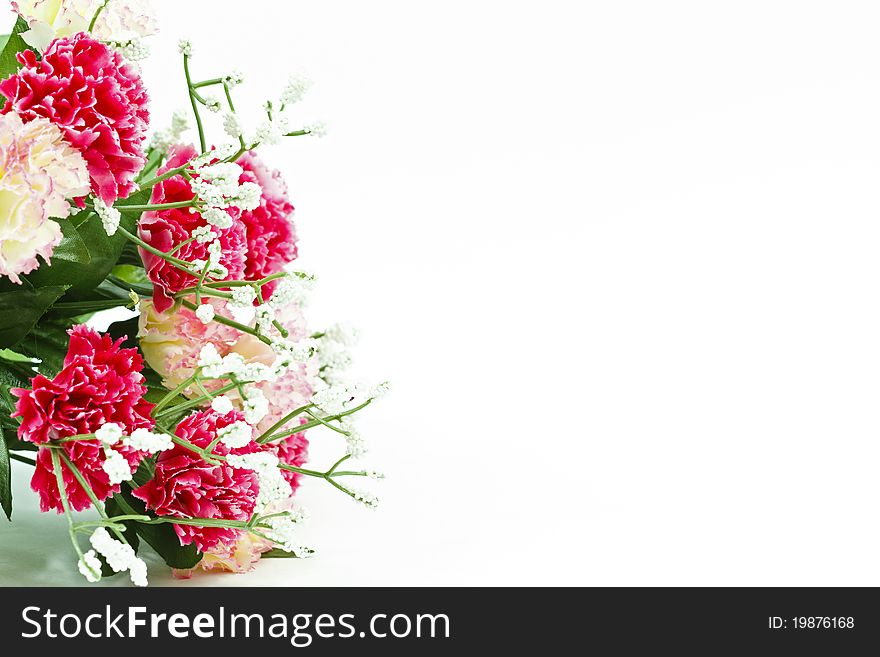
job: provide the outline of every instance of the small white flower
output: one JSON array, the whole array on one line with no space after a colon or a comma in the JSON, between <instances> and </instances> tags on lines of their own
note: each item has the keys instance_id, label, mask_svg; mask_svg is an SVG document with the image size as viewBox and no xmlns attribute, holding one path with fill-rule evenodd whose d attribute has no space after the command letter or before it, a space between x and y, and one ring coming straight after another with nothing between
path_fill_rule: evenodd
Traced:
<instances>
[{"instance_id":1,"label":"small white flower","mask_svg":"<svg viewBox=\"0 0 880 657\"><path fill-rule=\"evenodd\" d=\"M166 434L160 434L154 433L145 428L140 428L133 431L131 436L123 438L123 444L140 451L145 451L152 454L171 449L174 445L172 437Z\"/></svg>"},{"instance_id":2,"label":"small white flower","mask_svg":"<svg viewBox=\"0 0 880 657\"><path fill-rule=\"evenodd\" d=\"M209 262L213 265L215 265L219 263L222 257L222 245L219 240L215 240L209 244L207 248L209 258Z\"/></svg>"},{"instance_id":3,"label":"small white flower","mask_svg":"<svg viewBox=\"0 0 880 657\"><path fill-rule=\"evenodd\" d=\"M325 123L321 121L310 124L303 129L308 132L309 136L320 138L325 137L327 133L327 127Z\"/></svg>"},{"instance_id":4,"label":"small white flower","mask_svg":"<svg viewBox=\"0 0 880 657\"><path fill-rule=\"evenodd\" d=\"M193 47L191 41L188 39L180 39L178 43L178 49L181 54L187 57L193 57Z\"/></svg>"},{"instance_id":5,"label":"small white flower","mask_svg":"<svg viewBox=\"0 0 880 657\"><path fill-rule=\"evenodd\" d=\"M222 364L223 360L213 343L207 343L201 348L197 365L202 368L218 366Z\"/></svg>"},{"instance_id":6,"label":"small white flower","mask_svg":"<svg viewBox=\"0 0 880 657\"><path fill-rule=\"evenodd\" d=\"M227 135L234 139L237 139L241 137L243 133L243 127L237 115L228 111L224 116L223 121L223 128Z\"/></svg>"},{"instance_id":7,"label":"small white flower","mask_svg":"<svg viewBox=\"0 0 880 657\"><path fill-rule=\"evenodd\" d=\"M377 508L379 504L378 498L371 493L354 490L352 490L353 499L367 507L373 509Z\"/></svg>"},{"instance_id":8,"label":"small white flower","mask_svg":"<svg viewBox=\"0 0 880 657\"><path fill-rule=\"evenodd\" d=\"M237 421L227 426L218 429L217 435L222 443L231 449L243 447L249 443L253 436L253 428L245 422L241 421Z\"/></svg>"},{"instance_id":9,"label":"small white flower","mask_svg":"<svg viewBox=\"0 0 880 657\"><path fill-rule=\"evenodd\" d=\"M108 475L110 484L115 485L125 481L131 480L132 476L131 468L124 456L117 451L110 448L104 448L105 459L102 465L103 471Z\"/></svg>"},{"instance_id":10,"label":"small white flower","mask_svg":"<svg viewBox=\"0 0 880 657\"><path fill-rule=\"evenodd\" d=\"M205 102L205 106L207 110L213 113L219 113L222 107L220 100L215 96L207 96L204 98Z\"/></svg>"},{"instance_id":11,"label":"small white flower","mask_svg":"<svg viewBox=\"0 0 880 657\"><path fill-rule=\"evenodd\" d=\"M100 581L102 569L101 563L94 550L88 550L78 562L79 572L90 582L94 583Z\"/></svg>"},{"instance_id":12,"label":"small white flower","mask_svg":"<svg viewBox=\"0 0 880 657\"><path fill-rule=\"evenodd\" d=\"M389 393L390 389L390 382L384 381L375 385L370 391L369 396L371 399L378 400L384 397Z\"/></svg>"},{"instance_id":13,"label":"small white flower","mask_svg":"<svg viewBox=\"0 0 880 657\"><path fill-rule=\"evenodd\" d=\"M254 141L260 144L271 145L278 144L289 130L288 123L285 117L277 117L272 121L267 120L260 123L257 129Z\"/></svg>"},{"instance_id":14,"label":"small white flower","mask_svg":"<svg viewBox=\"0 0 880 657\"><path fill-rule=\"evenodd\" d=\"M244 76L241 71L235 69L224 77L224 83L231 88L239 85L244 82Z\"/></svg>"},{"instance_id":15,"label":"small white flower","mask_svg":"<svg viewBox=\"0 0 880 657\"><path fill-rule=\"evenodd\" d=\"M224 415L232 411L234 407L229 397L224 395L216 396L212 401L211 406L214 411L222 415Z\"/></svg>"},{"instance_id":16,"label":"small white flower","mask_svg":"<svg viewBox=\"0 0 880 657\"><path fill-rule=\"evenodd\" d=\"M256 182L246 181L240 185L236 193L228 198L229 204L245 211L252 211L259 207L262 199L262 188Z\"/></svg>"},{"instance_id":17,"label":"small white flower","mask_svg":"<svg viewBox=\"0 0 880 657\"><path fill-rule=\"evenodd\" d=\"M356 458L365 454L368 450L367 444L358 430L350 424L344 424L343 427L347 432L346 438L347 452Z\"/></svg>"},{"instance_id":18,"label":"small white flower","mask_svg":"<svg viewBox=\"0 0 880 657\"><path fill-rule=\"evenodd\" d=\"M129 572L130 578L133 584L140 587L146 587L148 584L146 563L141 558L134 557L129 564Z\"/></svg>"},{"instance_id":19,"label":"small white flower","mask_svg":"<svg viewBox=\"0 0 880 657\"><path fill-rule=\"evenodd\" d=\"M314 554L314 550L310 548L302 546L297 539L297 524L303 520L303 516L295 513L268 519L264 522L272 528L266 531L266 535L283 549L292 553L299 558L304 558Z\"/></svg>"},{"instance_id":20,"label":"small white flower","mask_svg":"<svg viewBox=\"0 0 880 657\"><path fill-rule=\"evenodd\" d=\"M252 425L256 425L268 414L269 408L269 403L262 391L258 388L251 386L246 391L246 398L243 403L243 410L245 421Z\"/></svg>"},{"instance_id":21,"label":"small white flower","mask_svg":"<svg viewBox=\"0 0 880 657\"><path fill-rule=\"evenodd\" d=\"M222 209L214 207L210 207L201 212L202 217L211 225L220 230L224 230L229 228L233 225L233 220L229 213Z\"/></svg>"},{"instance_id":22,"label":"small white flower","mask_svg":"<svg viewBox=\"0 0 880 657\"><path fill-rule=\"evenodd\" d=\"M325 330L324 337L344 345L349 346L355 345L359 337L357 329L349 323L337 323Z\"/></svg>"},{"instance_id":23,"label":"small white flower","mask_svg":"<svg viewBox=\"0 0 880 657\"><path fill-rule=\"evenodd\" d=\"M90 539L91 545L97 552L103 556L108 565L116 572L122 572L128 569L137 558L133 550L130 545L123 543L112 538L104 527L99 527L92 535Z\"/></svg>"},{"instance_id":24,"label":"small white flower","mask_svg":"<svg viewBox=\"0 0 880 657\"><path fill-rule=\"evenodd\" d=\"M339 384L334 385L330 385L313 393L311 400L313 404L330 414L336 414L345 410L345 405L352 399L353 395L346 385Z\"/></svg>"},{"instance_id":25,"label":"small white flower","mask_svg":"<svg viewBox=\"0 0 880 657\"><path fill-rule=\"evenodd\" d=\"M112 46L119 51L122 56L131 61L140 61L149 57L151 52L148 44L143 40L139 38L133 38L128 40L120 42L111 42Z\"/></svg>"},{"instance_id":26,"label":"small white flower","mask_svg":"<svg viewBox=\"0 0 880 657\"><path fill-rule=\"evenodd\" d=\"M284 106L295 104L300 101L304 96L312 84L310 80L302 76L291 76L288 81L281 95L281 101Z\"/></svg>"},{"instance_id":27,"label":"small white flower","mask_svg":"<svg viewBox=\"0 0 880 657\"><path fill-rule=\"evenodd\" d=\"M215 316L215 311L212 305L208 303L200 304L195 313L198 319L204 324L208 324L212 322Z\"/></svg>"},{"instance_id":28,"label":"small white flower","mask_svg":"<svg viewBox=\"0 0 880 657\"><path fill-rule=\"evenodd\" d=\"M116 444L123 436L122 428L118 424L109 422L102 425L95 433L96 438L103 444L108 446Z\"/></svg>"},{"instance_id":29,"label":"small white flower","mask_svg":"<svg viewBox=\"0 0 880 657\"><path fill-rule=\"evenodd\" d=\"M375 470L368 470L364 472L366 472L366 476L371 479L376 480L380 480L385 478L385 474Z\"/></svg>"},{"instance_id":30,"label":"small white flower","mask_svg":"<svg viewBox=\"0 0 880 657\"><path fill-rule=\"evenodd\" d=\"M257 475L260 489L257 500L257 508L262 508L273 502L286 500L292 493L290 485L284 477L278 466L279 462L278 457L270 452L263 451L244 455L227 455L227 463L236 468L253 470Z\"/></svg>"},{"instance_id":31,"label":"small white flower","mask_svg":"<svg viewBox=\"0 0 880 657\"><path fill-rule=\"evenodd\" d=\"M106 233L111 237L117 232L121 218L120 212L111 205L106 205L97 195L94 199L94 207L97 214L101 220Z\"/></svg>"},{"instance_id":32,"label":"small white flower","mask_svg":"<svg viewBox=\"0 0 880 657\"><path fill-rule=\"evenodd\" d=\"M275 317L275 311L272 305L263 303L255 308L256 322L259 329L265 333L268 333L272 327Z\"/></svg>"},{"instance_id":33,"label":"small white flower","mask_svg":"<svg viewBox=\"0 0 880 657\"><path fill-rule=\"evenodd\" d=\"M196 239L197 242L202 244L210 242L217 238L217 234L212 231L211 226L199 226L192 231L192 237Z\"/></svg>"}]
</instances>

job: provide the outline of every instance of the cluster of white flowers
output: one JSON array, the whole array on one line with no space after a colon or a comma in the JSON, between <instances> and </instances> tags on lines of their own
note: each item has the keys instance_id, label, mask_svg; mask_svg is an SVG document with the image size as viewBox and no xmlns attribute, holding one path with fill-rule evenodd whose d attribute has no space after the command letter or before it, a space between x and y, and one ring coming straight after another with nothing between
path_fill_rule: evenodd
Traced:
<instances>
[{"instance_id":1,"label":"cluster of white flowers","mask_svg":"<svg viewBox=\"0 0 880 657\"><path fill-rule=\"evenodd\" d=\"M332 380L336 382L340 381L340 374L352 365L352 356L350 352L343 343L328 339L324 335L325 339L318 340L317 354L322 372L322 376L328 381Z\"/></svg>"},{"instance_id":2,"label":"cluster of white flowers","mask_svg":"<svg viewBox=\"0 0 880 657\"><path fill-rule=\"evenodd\" d=\"M223 79L225 84L231 88L243 84L244 80L244 75L240 70L234 69L227 75Z\"/></svg>"},{"instance_id":3,"label":"cluster of white flowers","mask_svg":"<svg viewBox=\"0 0 880 657\"><path fill-rule=\"evenodd\" d=\"M193 47L191 41L188 39L180 39L178 43L178 49L181 54L187 57L193 57Z\"/></svg>"},{"instance_id":4,"label":"cluster of white flowers","mask_svg":"<svg viewBox=\"0 0 880 657\"><path fill-rule=\"evenodd\" d=\"M220 100L215 96L211 95L204 98L205 103L204 103L207 110L213 113L218 113L221 111L222 107Z\"/></svg>"},{"instance_id":5,"label":"cluster of white flowers","mask_svg":"<svg viewBox=\"0 0 880 657\"><path fill-rule=\"evenodd\" d=\"M230 398L224 395L220 395L212 399L211 406L212 410L222 415L224 415L232 411L234 408L233 404Z\"/></svg>"},{"instance_id":6,"label":"cluster of white flowers","mask_svg":"<svg viewBox=\"0 0 880 657\"><path fill-rule=\"evenodd\" d=\"M346 384L333 384L322 387L315 391L312 396L311 403L329 414L337 414L346 410L346 406L354 397L353 391Z\"/></svg>"},{"instance_id":7,"label":"cluster of white flowers","mask_svg":"<svg viewBox=\"0 0 880 657\"><path fill-rule=\"evenodd\" d=\"M293 513L268 519L264 522L272 528L264 531L266 535L275 542L284 550L292 553L298 558L305 558L313 555L315 550L301 545L297 539L297 524L303 520L304 516L300 514Z\"/></svg>"},{"instance_id":8,"label":"cluster of white flowers","mask_svg":"<svg viewBox=\"0 0 880 657\"><path fill-rule=\"evenodd\" d=\"M286 133L290 132L289 125L286 117L278 116L271 120L265 120L258 125L253 141L255 144L274 145L280 143Z\"/></svg>"},{"instance_id":9,"label":"cluster of white flowers","mask_svg":"<svg viewBox=\"0 0 880 657\"><path fill-rule=\"evenodd\" d=\"M365 454L368 450L368 445L360 432L347 416L341 423L341 427L346 433L346 443L347 453L356 458Z\"/></svg>"},{"instance_id":10,"label":"cluster of white flowers","mask_svg":"<svg viewBox=\"0 0 880 657\"><path fill-rule=\"evenodd\" d=\"M113 451L108 449L121 441L123 445L139 451L145 451L153 454L173 448L172 438L166 434L157 434L145 428L135 429L130 436L124 435L122 428L116 423L109 422L102 425L95 433L95 437L102 443L106 450ZM122 456L113 450L114 456L107 455L111 459ZM129 476L123 480L129 480ZM128 467L126 462L124 467Z\"/></svg>"},{"instance_id":11,"label":"cluster of white flowers","mask_svg":"<svg viewBox=\"0 0 880 657\"><path fill-rule=\"evenodd\" d=\"M316 341L310 338L308 338L295 342L283 339L276 339L272 341L271 347L276 355L276 365L280 368L289 368L294 364L308 361L314 354L316 350Z\"/></svg>"},{"instance_id":12,"label":"cluster of white flowers","mask_svg":"<svg viewBox=\"0 0 880 657\"><path fill-rule=\"evenodd\" d=\"M227 302L226 307L235 321L244 324L248 324L255 317L255 311L253 303L257 296L257 291L252 285L245 285L244 286L232 287L231 292L232 298Z\"/></svg>"},{"instance_id":13,"label":"cluster of white flowers","mask_svg":"<svg viewBox=\"0 0 880 657\"><path fill-rule=\"evenodd\" d=\"M238 115L232 112L228 112L224 114L222 126L227 135L234 139L238 139L243 136L244 129Z\"/></svg>"},{"instance_id":14,"label":"cluster of white flowers","mask_svg":"<svg viewBox=\"0 0 880 657\"><path fill-rule=\"evenodd\" d=\"M368 478L375 480L380 480L385 478L385 474L381 472L374 470L368 470L364 472Z\"/></svg>"},{"instance_id":15,"label":"cluster of white flowers","mask_svg":"<svg viewBox=\"0 0 880 657\"><path fill-rule=\"evenodd\" d=\"M215 314L214 307L209 303L204 303L199 305L195 312L196 317L204 324L209 324L214 320Z\"/></svg>"},{"instance_id":16,"label":"cluster of white flowers","mask_svg":"<svg viewBox=\"0 0 880 657\"><path fill-rule=\"evenodd\" d=\"M270 304L265 303L259 305L255 308L256 324L257 328L265 335L271 332L275 318L275 312L274 307Z\"/></svg>"},{"instance_id":17,"label":"cluster of white flowers","mask_svg":"<svg viewBox=\"0 0 880 657\"><path fill-rule=\"evenodd\" d=\"M134 37L123 41L111 41L110 45L118 51L124 57L129 60L134 62L144 60L150 56L151 50L148 44L142 39L138 37Z\"/></svg>"},{"instance_id":18,"label":"cluster of white flowers","mask_svg":"<svg viewBox=\"0 0 880 657\"><path fill-rule=\"evenodd\" d=\"M229 455L226 460L229 465L236 468L252 470L256 473L259 485L259 492L256 504L258 510L262 510L269 504L286 500L291 496L292 492L290 485L279 468L279 458L270 452L262 451L250 454L240 455Z\"/></svg>"},{"instance_id":19,"label":"cluster of white flowers","mask_svg":"<svg viewBox=\"0 0 880 657\"><path fill-rule=\"evenodd\" d=\"M201 368L201 375L208 378L223 378L229 376L235 376L239 381L246 382L274 381L278 374L275 368L258 362L248 364L239 353L231 353L222 358L213 344L209 343L202 347L197 365Z\"/></svg>"},{"instance_id":20,"label":"cluster of white flowers","mask_svg":"<svg viewBox=\"0 0 880 657\"><path fill-rule=\"evenodd\" d=\"M137 557L130 545L112 538L105 527L100 527L91 535L90 542L93 548L85 553L79 563L79 569L89 582L95 582L101 579L101 565L96 554L101 555L109 566L116 572L128 571L132 582L137 586L147 586L147 570L145 562Z\"/></svg>"},{"instance_id":21,"label":"cluster of white flowers","mask_svg":"<svg viewBox=\"0 0 880 657\"><path fill-rule=\"evenodd\" d=\"M327 132L327 128L326 124L322 121L318 121L304 127L304 130L311 136L321 138L326 136Z\"/></svg>"},{"instance_id":22,"label":"cluster of white flowers","mask_svg":"<svg viewBox=\"0 0 880 657\"><path fill-rule=\"evenodd\" d=\"M253 436L253 427L247 423L242 421L237 421L233 423L221 428L217 430L217 435L222 443L230 449L235 449L243 447L249 443Z\"/></svg>"},{"instance_id":23,"label":"cluster of white flowers","mask_svg":"<svg viewBox=\"0 0 880 657\"><path fill-rule=\"evenodd\" d=\"M353 499L367 507L373 509L377 508L379 505L379 501L377 497L368 492L355 490L351 490Z\"/></svg>"},{"instance_id":24,"label":"cluster of white flowers","mask_svg":"<svg viewBox=\"0 0 880 657\"><path fill-rule=\"evenodd\" d=\"M281 95L280 99L283 106L288 106L296 103L301 100L312 85L312 81L302 75L295 75L290 77Z\"/></svg>"},{"instance_id":25,"label":"cluster of white flowers","mask_svg":"<svg viewBox=\"0 0 880 657\"><path fill-rule=\"evenodd\" d=\"M139 428L134 430L130 436L126 436L122 438L123 444L136 450L147 452L153 454L171 449L174 445L172 437L170 435L162 433L155 433L145 428Z\"/></svg>"},{"instance_id":26,"label":"cluster of white flowers","mask_svg":"<svg viewBox=\"0 0 880 657\"><path fill-rule=\"evenodd\" d=\"M338 323L331 326L324 331L324 337L328 339L346 346L351 346L357 343L359 336L357 329L349 323L344 322Z\"/></svg>"},{"instance_id":27,"label":"cluster of white flowers","mask_svg":"<svg viewBox=\"0 0 880 657\"><path fill-rule=\"evenodd\" d=\"M243 412L245 417L245 421L252 425L256 425L269 413L269 403L262 390L253 386L249 386L245 391L246 398L243 401Z\"/></svg>"},{"instance_id":28,"label":"cluster of white flowers","mask_svg":"<svg viewBox=\"0 0 880 657\"><path fill-rule=\"evenodd\" d=\"M105 445L104 450L105 458L102 467L103 471L107 474L111 485L115 485L125 481L131 480L132 476L131 468L126 458L119 452Z\"/></svg>"},{"instance_id":29,"label":"cluster of white flowers","mask_svg":"<svg viewBox=\"0 0 880 657\"><path fill-rule=\"evenodd\" d=\"M191 181L192 190L206 208L202 213L207 222L221 229L228 228L231 224L231 217L224 210L231 207L237 207L249 212L259 206L263 190L257 183L250 181L238 184L243 171L241 166L231 162L220 161L215 163L195 167L198 178Z\"/></svg>"},{"instance_id":30,"label":"cluster of white flowers","mask_svg":"<svg viewBox=\"0 0 880 657\"><path fill-rule=\"evenodd\" d=\"M315 276L300 272L291 272L279 281L269 301L270 304L278 310L292 304L301 306L305 305L309 293L314 286Z\"/></svg>"},{"instance_id":31,"label":"cluster of white flowers","mask_svg":"<svg viewBox=\"0 0 880 657\"><path fill-rule=\"evenodd\" d=\"M102 199L96 196L93 199L95 211L102 222L103 228L109 236L113 236L118 230L121 218L120 211L111 205L106 205Z\"/></svg>"},{"instance_id":32,"label":"cluster of white flowers","mask_svg":"<svg viewBox=\"0 0 880 657\"><path fill-rule=\"evenodd\" d=\"M217 238L218 236L212 229L211 225L197 226L192 232L192 237L199 243L206 243L211 242Z\"/></svg>"},{"instance_id":33,"label":"cluster of white flowers","mask_svg":"<svg viewBox=\"0 0 880 657\"><path fill-rule=\"evenodd\" d=\"M186 114L181 111L173 112L171 123L168 127L157 131L153 136L151 143L152 148L165 152L172 146L180 142L182 134L190 127L189 120Z\"/></svg>"}]
</instances>

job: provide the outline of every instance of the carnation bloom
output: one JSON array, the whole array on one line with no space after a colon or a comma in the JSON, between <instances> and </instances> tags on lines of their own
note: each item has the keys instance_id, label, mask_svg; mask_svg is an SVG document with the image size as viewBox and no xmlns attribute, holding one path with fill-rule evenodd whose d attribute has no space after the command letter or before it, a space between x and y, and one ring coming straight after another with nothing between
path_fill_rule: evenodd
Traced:
<instances>
[{"instance_id":1,"label":"carnation bloom","mask_svg":"<svg viewBox=\"0 0 880 657\"><path fill-rule=\"evenodd\" d=\"M182 307L161 314L150 301L142 301L138 335L142 352L151 368L163 377L163 385L173 390L194 372L202 346L210 342L222 357L234 352L241 355L247 363L260 363L271 365L276 358L271 348L257 338L216 322L203 325L192 310ZM277 380L255 383L269 401L269 412L257 426L258 431L264 431L294 408L307 404L312 395L319 368L318 358L314 357L284 372ZM304 316L298 306L292 303L279 312L277 319L289 332L289 339L296 342L309 336ZM211 298L210 303L215 307L217 314L227 314L224 301ZM204 383L209 389L215 387L214 382L208 381Z\"/></svg>"},{"instance_id":2,"label":"carnation bloom","mask_svg":"<svg viewBox=\"0 0 880 657\"><path fill-rule=\"evenodd\" d=\"M59 127L70 144L80 151L88 166L92 190L108 205L134 190L134 178L144 165L145 160L142 148L148 122L147 97L137 68L125 62L118 53L84 33L52 41L40 60L33 51L26 50L16 56L24 66L15 74L0 83L0 92L7 100L0 113L16 112L26 122L42 116Z\"/></svg>"},{"instance_id":3,"label":"carnation bloom","mask_svg":"<svg viewBox=\"0 0 880 657\"><path fill-rule=\"evenodd\" d=\"M140 305L139 330L140 347L148 364L163 377L163 385L173 390L194 373L201 347L208 343L213 343L221 355L227 354L241 334L238 330L217 322L202 323L196 316L195 312L182 306L173 311L159 312L151 301L142 300ZM218 315L224 312L225 300L205 297L202 303L211 303Z\"/></svg>"},{"instance_id":4,"label":"carnation bloom","mask_svg":"<svg viewBox=\"0 0 880 657\"><path fill-rule=\"evenodd\" d=\"M44 119L36 119L26 124L15 114L0 115L0 276L5 275L20 284L19 274L26 274L38 267L38 254L48 261L62 236L60 226L48 217L66 218L70 212L67 199L86 194L89 188L86 164L79 152L66 143L59 128Z\"/></svg>"},{"instance_id":5,"label":"carnation bloom","mask_svg":"<svg viewBox=\"0 0 880 657\"><path fill-rule=\"evenodd\" d=\"M110 336L100 334L81 324L71 329L68 352L61 371L51 380L41 375L34 377L31 390L14 388L10 391L18 397L15 416L23 418L18 430L19 439L41 445L51 440L93 433L108 422L116 423L127 435L139 428L152 428L154 424L150 416L153 405L144 399L146 389L142 373L143 361L136 349L120 347L122 340L114 342ZM97 440L64 442L64 450L100 500L118 491L119 485L110 485L108 474L102 468L105 459L103 447ZM63 511L49 448L41 447L37 457L37 463L31 486L40 496L41 509ZM72 508L82 510L91 505L88 496L71 471L62 465L65 486ZM123 455L133 470L144 456L142 452L117 444L113 448Z\"/></svg>"},{"instance_id":6,"label":"carnation bloom","mask_svg":"<svg viewBox=\"0 0 880 657\"><path fill-rule=\"evenodd\" d=\"M27 43L42 52L55 37L71 36L79 32L86 32L95 13L102 4L106 5L100 13L92 31L95 37L104 41L121 42L135 38L149 36L158 32L158 26L151 3L147 0L111 0L108 4L101 0L17 0L12 7L27 20L30 30L22 34Z\"/></svg>"},{"instance_id":7,"label":"carnation bloom","mask_svg":"<svg viewBox=\"0 0 880 657\"><path fill-rule=\"evenodd\" d=\"M251 211L244 211L240 217L246 228L247 246L247 257L244 276L249 280L257 280L281 271L285 265L297 257L296 234L291 218L294 208L288 198L286 185L279 171L270 169L251 151L244 154L237 162L243 169L239 182L254 182L260 185L262 192L259 206ZM263 297L268 298L274 289L276 282L272 281L263 288Z\"/></svg>"},{"instance_id":8,"label":"carnation bloom","mask_svg":"<svg viewBox=\"0 0 880 657\"><path fill-rule=\"evenodd\" d=\"M166 252L190 238L193 230L208 225L199 212L190 212L191 208L176 208L144 213L139 224L140 237L152 247ZM172 305L174 293L196 284L197 278L183 271L176 266L150 252L140 249L148 276L154 285L153 302L157 311L162 312ZM211 230L218 235L222 248L220 264L228 270L228 280L241 278L244 273L247 246L244 225L234 220L231 227L222 230L214 226ZM153 186L151 202L157 204L192 200L194 195L190 182L181 175L176 175ZM175 251L175 257L188 262L209 259L208 244L195 240ZM169 159L159 173L181 166L197 155L193 146L172 146ZM227 212L236 220L241 211L236 208L228 208Z\"/></svg>"},{"instance_id":9,"label":"carnation bloom","mask_svg":"<svg viewBox=\"0 0 880 657\"><path fill-rule=\"evenodd\" d=\"M259 491L257 476L253 471L233 468L224 462L209 464L193 451L176 444L173 449L162 453L157 460L154 478L132 493L160 516L183 518L203 518L248 521L253 513ZM235 410L222 415L212 410L192 413L178 425L175 434L201 448L207 448L216 437L218 430L243 419L243 415ZM242 532L238 529L226 527L201 527L174 524L174 528L182 545L194 543L201 552L218 547L222 550L231 549ZM220 455L253 453L261 448L252 439L246 446L232 450L221 442L214 446L214 452Z\"/></svg>"}]
</instances>

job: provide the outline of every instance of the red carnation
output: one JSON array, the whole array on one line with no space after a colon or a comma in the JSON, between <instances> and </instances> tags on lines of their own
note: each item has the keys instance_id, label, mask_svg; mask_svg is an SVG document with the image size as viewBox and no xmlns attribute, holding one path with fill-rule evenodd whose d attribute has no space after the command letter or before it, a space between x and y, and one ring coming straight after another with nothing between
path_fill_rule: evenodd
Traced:
<instances>
[{"instance_id":1,"label":"red carnation","mask_svg":"<svg viewBox=\"0 0 880 657\"><path fill-rule=\"evenodd\" d=\"M252 211L244 211L240 217L246 227L247 245L247 256L245 273L247 280L258 280L272 274L282 271L283 266L297 257L297 238L291 216L295 207L289 202L287 187L279 171L270 169L251 151L244 154L237 162L244 170L239 182L254 182L260 185L262 192L259 207ZM270 296L275 285L274 280L262 289L265 297Z\"/></svg>"},{"instance_id":2,"label":"red carnation","mask_svg":"<svg viewBox=\"0 0 880 657\"><path fill-rule=\"evenodd\" d=\"M234 468L225 463L209 464L193 451L176 444L173 449L162 453L157 460L154 478L133 492L159 515L181 518L205 518L248 521L253 513L259 490L257 476L253 471ZM184 419L176 428L176 435L202 448L208 447L216 437L218 430L244 418L239 411L231 411L225 415L209 410L197 412ZM185 525L173 525L182 545L194 543L201 552L220 546L225 549L232 546L239 537L241 530L222 527L200 527ZM219 455L254 453L261 448L256 442L252 441L244 447L231 450L221 442L212 450Z\"/></svg>"},{"instance_id":3,"label":"red carnation","mask_svg":"<svg viewBox=\"0 0 880 657\"><path fill-rule=\"evenodd\" d=\"M104 202L110 204L118 198L127 196L134 188L133 179L145 163L142 144L145 139L149 116L147 105L148 99L137 68L128 63L114 50L83 33L54 40L39 59L34 51L26 50L16 56L24 68L0 83L0 92L7 100L0 113L15 111L25 122L41 116L56 124L63 132L67 141L81 152L88 165L92 189Z\"/></svg>"},{"instance_id":4,"label":"red carnation","mask_svg":"<svg viewBox=\"0 0 880 657\"><path fill-rule=\"evenodd\" d=\"M34 377L31 389L11 389L18 398L15 416L23 418L17 433L20 439L38 444L67 437L93 433L107 422L117 423L127 435L138 428L152 428L154 424L150 416L153 405L143 398L147 390L143 383L143 361L135 348L121 348L122 339L115 342L107 335L102 335L83 325L71 328L69 348L61 371L51 380L41 375ZM102 500L119 490L119 485L110 485L108 475L102 468L105 459L102 446L96 441L77 441L63 444L65 452L87 481L98 498ZM36 469L31 482L32 488L40 494L41 510L63 511L51 458L51 449L43 447L39 450ZM91 505L86 492L67 468L62 466L66 492L74 509L82 510ZM134 470L145 454L118 444L115 448L126 458Z\"/></svg>"},{"instance_id":5,"label":"red carnation","mask_svg":"<svg viewBox=\"0 0 880 657\"><path fill-rule=\"evenodd\" d=\"M158 211L145 212L139 223L140 237L151 246L166 252L190 238L193 229L207 225L203 217L189 208L177 208ZM140 252L148 276L154 285L153 301L157 311L163 312L172 305L174 293L197 284L197 278L183 271L176 266L141 248ZM234 221L230 228L221 230L216 227L212 227L222 245L222 256L219 262L229 271L228 280L242 278L245 270L245 255L247 248L245 229L241 222ZM194 195L190 182L180 174L154 185L151 200L152 204L190 201ZM208 260L208 244L192 241L174 252L175 257L188 262L195 260ZM196 156L196 149L191 146L177 146L172 149L171 156L159 173L181 166ZM226 211L236 220L242 212L236 208L230 208Z\"/></svg>"}]
</instances>

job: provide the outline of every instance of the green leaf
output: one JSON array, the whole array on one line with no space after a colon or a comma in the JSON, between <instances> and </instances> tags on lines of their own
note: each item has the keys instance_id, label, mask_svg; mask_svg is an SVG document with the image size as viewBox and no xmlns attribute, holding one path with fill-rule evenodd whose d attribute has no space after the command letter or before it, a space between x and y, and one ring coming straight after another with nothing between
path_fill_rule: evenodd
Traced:
<instances>
[{"instance_id":1,"label":"green leaf","mask_svg":"<svg viewBox=\"0 0 880 657\"><path fill-rule=\"evenodd\" d=\"M266 552L262 553L261 558L299 558L294 553L283 550L279 548L273 548Z\"/></svg>"},{"instance_id":2,"label":"green leaf","mask_svg":"<svg viewBox=\"0 0 880 657\"><path fill-rule=\"evenodd\" d=\"M20 65L16 58L16 54L29 48L19 34L30 29L27 23L23 18L18 17L12 33L3 43L0 53L0 79L4 79L14 73L19 69Z\"/></svg>"},{"instance_id":3,"label":"green leaf","mask_svg":"<svg viewBox=\"0 0 880 657\"><path fill-rule=\"evenodd\" d=\"M67 331L70 327L70 323L64 319L44 317L20 342L15 349L28 356L40 360L37 368L41 374L50 378L54 377L61 369L69 346L69 336Z\"/></svg>"},{"instance_id":4,"label":"green leaf","mask_svg":"<svg viewBox=\"0 0 880 657\"><path fill-rule=\"evenodd\" d=\"M151 525L140 523L135 523L135 530L141 538L153 548L163 559L170 568L185 569L193 568L201 560L202 555L193 544L182 546L171 524L163 524ZM146 512L144 503L131 495L131 489L128 485L123 484L120 492L114 496L120 508L128 513L152 515Z\"/></svg>"},{"instance_id":5,"label":"green leaf","mask_svg":"<svg viewBox=\"0 0 880 657\"><path fill-rule=\"evenodd\" d=\"M0 440L0 504L8 520L11 521L12 507L11 472L11 467L9 455L5 440Z\"/></svg>"},{"instance_id":6,"label":"green leaf","mask_svg":"<svg viewBox=\"0 0 880 657\"><path fill-rule=\"evenodd\" d=\"M0 348L8 348L13 347L17 344L28 334L56 300L60 297L69 289L70 285L56 285L34 289L27 284L23 284L19 289L10 291L0 292Z\"/></svg>"}]
</instances>

